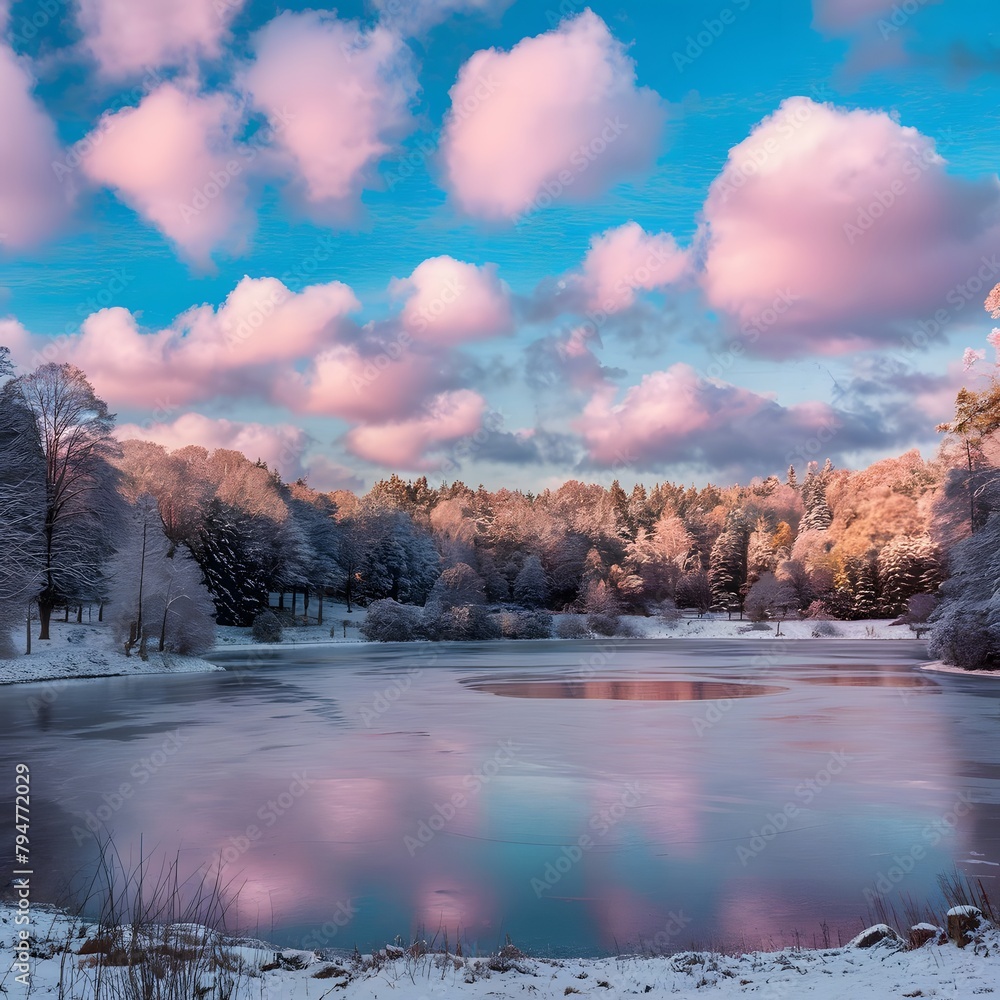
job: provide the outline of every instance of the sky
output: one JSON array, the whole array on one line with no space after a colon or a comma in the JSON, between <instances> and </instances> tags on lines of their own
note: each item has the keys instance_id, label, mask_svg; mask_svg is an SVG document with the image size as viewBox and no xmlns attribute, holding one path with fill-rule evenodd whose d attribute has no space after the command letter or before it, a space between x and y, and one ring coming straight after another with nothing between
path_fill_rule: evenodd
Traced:
<instances>
[{"instance_id":1,"label":"sky","mask_svg":"<svg viewBox=\"0 0 1000 1000\"><path fill-rule=\"evenodd\" d=\"M931 456L959 386L984 379L996 360L983 300L1000 278L999 14L979 0L761 0L576 3L571 0L361 0L330 8L246 0L0 0L0 337L22 372L48 361L78 364L118 417L120 437L238 449L320 489L364 489L388 473L536 491L566 481L732 483L825 461L851 468L916 447Z\"/></svg>"}]
</instances>

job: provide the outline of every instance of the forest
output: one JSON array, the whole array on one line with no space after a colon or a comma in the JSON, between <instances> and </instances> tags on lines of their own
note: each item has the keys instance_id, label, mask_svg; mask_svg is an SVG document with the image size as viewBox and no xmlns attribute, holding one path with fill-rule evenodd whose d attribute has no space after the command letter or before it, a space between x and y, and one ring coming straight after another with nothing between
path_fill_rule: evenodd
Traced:
<instances>
[{"instance_id":1,"label":"forest","mask_svg":"<svg viewBox=\"0 0 1000 1000\"><path fill-rule=\"evenodd\" d=\"M119 648L144 656L149 648L189 655L212 648L215 626L254 626L256 636L308 612L322 624L324 600L366 605L365 635L375 640L537 638L553 635L553 612L579 612L579 618L559 621L560 637L628 634L627 616L728 611L758 621L796 616L818 619L896 618L929 626L931 655L971 669L1000 667L1000 607L993 590L1000 575L1000 518L994 516L1000 460L1000 384L992 374L984 390L962 389L936 455L927 460L914 450L854 472L815 462L739 486L603 483L571 481L539 493L389 476L360 497L346 491L318 492L304 481L286 482L264 463L235 451L188 446L172 451L149 441L115 439L115 420L81 369L51 362L17 375L6 347L0 350L0 625L3 656L15 656L48 639L53 614L108 620ZM1000 285L985 304L1000 317Z\"/></svg>"}]
</instances>

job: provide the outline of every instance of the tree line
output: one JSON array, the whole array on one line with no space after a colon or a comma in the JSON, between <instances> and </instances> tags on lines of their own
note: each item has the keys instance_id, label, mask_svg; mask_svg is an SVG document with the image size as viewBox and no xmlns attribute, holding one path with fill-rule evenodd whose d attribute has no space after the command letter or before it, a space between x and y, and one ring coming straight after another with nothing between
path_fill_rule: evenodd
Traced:
<instances>
[{"instance_id":1,"label":"tree line","mask_svg":"<svg viewBox=\"0 0 1000 1000\"><path fill-rule=\"evenodd\" d=\"M48 639L54 612L82 619L84 606L108 616L123 650L195 653L211 647L215 625L250 626L272 601L289 616L310 614L322 624L324 600L374 606L367 632L371 638L479 638L551 634L551 612L582 611L588 631L614 635L624 615L726 610L759 620L794 615L845 620L929 613L942 592L938 648L952 660L989 662L1000 627L971 581L1000 580L994 509L995 432L1000 426L1000 390L963 391L942 449L928 461L915 450L855 472L815 463L742 486L622 485L574 481L537 493L388 477L363 494L315 491L303 480L287 483L264 463L235 451L189 446L171 451L145 440L116 441L114 418L79 368L49 363L15 376L6 349L0 349L0 566L0 635L9 652L19 634L30 649L35 614L38 640ZM971 657L959 651L964 631L985 621L980 651Z\"/></svg>"}]
</instances>

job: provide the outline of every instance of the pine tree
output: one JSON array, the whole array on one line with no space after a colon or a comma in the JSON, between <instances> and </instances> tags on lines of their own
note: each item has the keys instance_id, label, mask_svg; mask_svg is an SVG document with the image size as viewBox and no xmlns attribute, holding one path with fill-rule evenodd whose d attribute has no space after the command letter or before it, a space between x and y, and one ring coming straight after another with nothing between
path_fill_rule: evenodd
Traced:
<instances>
[{"instance_id":1,"label":"pine tree","mask_svg":"<svg viewBox=\"0 0 1000 1000\"><path fill-rule=\"evenodd\" d=\"M550 588L547 576L540 560L537 555L530 555L525 561L514 582L513 589L513 597L517 603L529 608L538 608L543 607L547 604L550 593Z\"/></svg>"},{"instance_id":2,"label":"pine tree","mask_svg":"<svg viewBox=\"0 0 1000 1000\"><path fill-rule=\"evenodd\" d=\"M257 614L268 606L267 573L262 561L262 544L255 538L253 518L217 499L208 504L196 554L216 610L216 619L219 625L249 627Z\"/></svg>"},{"instance_id":3,"label":"pine tree","mask_svg":"<svg viewBox=\"0 0 1000 1000\"><path fill-rule=\"evenodd\" d=\"M736 510L729 515L725 529L716 540L711 552L709 574L713 599L718 606L729 609L741 606L741 592L747 577L747 550L749 534L742 511Z\"/></svg>"},{"instance_id":4,"label":"pine tree","mask_svg":"<svg viewBox=\"0 0 1000 1000\"><path fill-rule=\"evenodd\" d=\"M824 531L828 529L833 519L833 513L827 502L826 495L826 484L823 476L810 473L802 487L802 495L805 513L800 524L800 531L813 530Z\"/></svg>"}]
</instances>

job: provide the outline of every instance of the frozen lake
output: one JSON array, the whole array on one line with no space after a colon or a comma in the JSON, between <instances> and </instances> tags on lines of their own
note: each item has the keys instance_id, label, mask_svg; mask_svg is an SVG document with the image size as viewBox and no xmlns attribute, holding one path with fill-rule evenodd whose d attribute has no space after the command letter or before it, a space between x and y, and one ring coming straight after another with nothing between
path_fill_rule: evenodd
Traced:
<instances>
[{"instance_id":1,"label":"frozen lake","mask_svg":"<svg viewBox=\"0 0 1000 1000\"><path fill-rule=\"evenodd\" d=\"M240 922L284 946L370 948L422 929L429 936L441 928L484 950L510 936L527 951L597 955L637 947L669 951L696 942L811 943L825 918L834 944L859 929L870 893L881 886L891 902L935 896L937 874L955 870L1000 886L1000 681L919 672L923 646L914 642L763 641L553 642L426 646L368 645L225 654L226 674L101 679L69 683L41 706L45 684L0 688L0 757L9 776L18 761L31 765L34 899L59 900L96 850L87 822L111 831L120 854L144 850L179 860L185 873L221 861L225 879L240 887ZM0 793L11 815L12 779Z\"/></svg>"}]
</instances>

